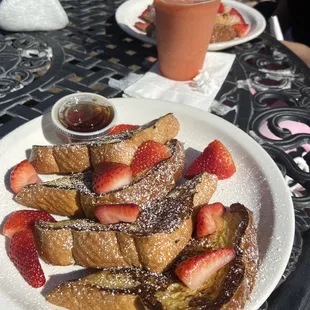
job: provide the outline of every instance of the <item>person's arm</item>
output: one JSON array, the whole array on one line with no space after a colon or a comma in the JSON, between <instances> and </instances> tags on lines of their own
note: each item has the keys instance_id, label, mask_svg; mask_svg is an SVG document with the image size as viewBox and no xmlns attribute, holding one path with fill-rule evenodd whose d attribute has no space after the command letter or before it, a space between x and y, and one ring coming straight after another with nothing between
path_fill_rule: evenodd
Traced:
<instances>
[{"instance_id":1,"label":"person's arm","mask_svg":"<svg viewBox=\"0 0 310 310\"><path fill-rule=\"evenodd\" d=\"M280 41L291 50L308 65L309 68L310 66L310 48L307 46L303 44L294 42L284 41Z\"/></svg>"}]
</instances>

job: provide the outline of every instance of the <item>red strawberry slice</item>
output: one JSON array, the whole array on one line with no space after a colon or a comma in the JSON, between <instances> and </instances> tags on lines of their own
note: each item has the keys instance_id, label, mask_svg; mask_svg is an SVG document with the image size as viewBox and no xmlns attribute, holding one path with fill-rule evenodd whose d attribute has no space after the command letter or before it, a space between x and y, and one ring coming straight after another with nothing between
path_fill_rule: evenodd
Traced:
<instances>
[{"instance_id":1,"label":"red strawberry slice","mask_svg":"<svg viewBox=\"0 0 310 310\"><path fill-rule=\"evenodd\" d=\"M220 180L226 179L230 177L235 173L236 169L235 165L230 153L222 143L217 140L213 140L205 149L202 154L199 155L190 166L185 174L185 178L190 179L199 174L206 172L217 175Z\"/></svg>"},{"instance_id":2,"label":"red strawberry slice","mask_svg":"<svg viewBox=\"0 0 310 310\"><path fill-rule=\"evenodd\" d=\"M149 5L142 13L139 17L149 23L155 23L155 8L151 5Z\"/></svg>"},{"instance_id":3,"label":"red strawberry slice","mask_svg":"<svg viewBox=\"0 0 310 310\"><path fill-rule=\"evenodd\" d=\"M222 3L220 3L218 10L218 12L216 13L220 14L224 14L226 10L226 8L224 4Z\"/></svg>"},{"instance_id":4,"label":"red strawberry slice","mask_svg":"<svg viewBox=\"0 0 310 310\"><path fill-rule=\"evenodd\" d=\"M39 260L33 236L31 231L22 231L14 234L11 240L9 252L9 256L11 260L20 273L28 284L35 288L42 287L45 283L45 277L41 266Z\"/></svg>"},{"instance_id":5,"label":"red strawberry slice","mask_svg":"<svg viewBox=\"0 0 310 310\"><path fill-rule=\"evenodd\" d=\"M242 37L248 34L250 30L250 25L246 24L236 24L234 25L233 26L233 27L237 33L238 35L238 37Z\"/></svg>"},{"instance_id":6,"label":"red strawberry slice","mask_svg":"<svg viewBox=\"0 0 310 310\"><path fill-rule=\"evenodd\" d=\"M135 125L125 124L119 124L121 125L117 125L114 127L109 131L109 135L119 134L119 133L129 130L135 129L139 127L140 126Z\"/></svg>"},{"instance_id":7,"label":"red strawberry slice","mask_svg":"<svg viewBox=\"0 0 310 310\"><path fill-rule=\"evenodd\" d=\"M145 170L151 168L158 163L170 157L171 153L168 147L160 143L156 142L152 140L148 140L140 145L134 156L134 158L131 164L132 171L134 176L135 176Z\"/></svg>"},{"instance_id":8,"label":"red strawberry slice","mask_svg":"<svg viewBox=\"0 0 310 310\"><path fill-rule=\"evenodd\" d=\"M50 222L56 222L56 221L49 213L45 211L25 210L20 210L22 211L17 211L10 214L5 223L3 229L3 234L10 238L16 233L21 231L32 230L33 227L36 221L38 220Z\"/></svg>"},{"instance_id":9,"label":"red strawberry slice","mask_svg":"<svg viewBox=\"0 0 310 310\"><path fill-rule=\"evenodd\" d=\"M148 23L140 22L136 22L135 25L135 27L139 30L143 32L147 32L148 25L149 26L152 24Z\"/></svg>"},{"instance_id":10,"label":"red strawberry slice","mask_svg":"<svg viewBox=\"0 0 310 310\"><path fill-rule=\"evenodd\" d=\"M213 203L215 204L210 204L206 205L202 208L200 210L197 216L196 227L196 234L198 238L201 237L211 234L218 230L222 228L223 223L221 218L223 215L225 211L225 207L220 203Z\"/></svg>"},{"instance_id":11,"label":"red strawberry slice","mask_svg":"<svg viewBox=\"0 0 310 310\"><path fill-rule=\"evenodd\" d=\"M229 12L230 15L233 15L239 18L235 20L237 20L239 21L235 23L242 24L246 24L246 23L243 17L242 16L236 9L232 8L231 8Z\"/></svg>"},{"instance_id":12,"label":"red strawberry slice","mask_svg":"<svg viewBox=\"0 0 310 310\"><path fill-rule=\"evenodd\" d=\"M121 222L135 222L139 214L140 210L139 206L134 204L108 204L106 205L101 205L96 208L95 213L96 216L102 224L111 224Z\"/></svg>"},{"instance_id":13,"label":"red strawberry slice","mask_svg":"<svg viewBox=\"0 0 310 310\"><path fill-rule=\"evenodd\" d=\"M118 189L130 183L132 179L132 171L130 167L124 164L117 163L113 162L101 162L94 170L92 184L93 191L98 194L106 193L110 191Z\"/></svg>"},{"instance_id":14,"label":"red strawberry slice","mask_svg":"<svg viewBox=\"0 0 310 310\"><path fill-rule=\"evenodd\" d=\"M193 290L197 289L206 281L217 271L235 258L235 252L233 248L223 248L217 250L195 256L184 261L178 265L175 271L176 274L181 281L191 289Z\"/></svg>"},{"instance_id":15,"label":"red strawberry slice","mask_svg":"<svg viewBox=\"0 0 310 310\"><path fill-rule=\"evenodd\" d=\"M14 193L18 193L23 187L29 184L39 183L42 181L41 180L38 175L32 164L27 160L24 160L18 164L13 170L10 175L10 187L13 191Z\"/></svg>"}]
</instances>

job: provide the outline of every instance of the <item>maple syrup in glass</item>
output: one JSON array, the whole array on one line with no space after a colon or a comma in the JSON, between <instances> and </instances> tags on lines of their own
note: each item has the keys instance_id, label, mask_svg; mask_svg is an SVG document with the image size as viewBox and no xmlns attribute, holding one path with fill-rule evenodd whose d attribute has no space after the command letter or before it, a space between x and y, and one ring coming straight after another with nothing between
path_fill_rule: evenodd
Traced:
<instances>
[{"instance_id":1,"label":"maple syrup in glass","mask_svg":"<svg viewBox=\"0 0 310 310\"><path fill-rule=\"evenodd\" d=\"M59 111L58 116L59 120L63 126L69 130L77 132L94 132L105 128L111 123L114 118L114 110L112 106L104 105L97 101L85 100L81 100L74 101L69 101L63 105Z\"/></svg>"}]
</instances>

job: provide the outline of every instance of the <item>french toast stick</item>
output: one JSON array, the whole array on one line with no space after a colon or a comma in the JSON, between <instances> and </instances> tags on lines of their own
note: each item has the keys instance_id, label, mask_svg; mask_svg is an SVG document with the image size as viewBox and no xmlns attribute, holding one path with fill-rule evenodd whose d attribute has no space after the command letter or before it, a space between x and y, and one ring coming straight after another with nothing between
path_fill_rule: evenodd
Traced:
<instances>
[{"instance_id":1,"label":"french toast stick","mask_svg":"<svg viewBox=\"0 0 310 310\"><path fill-rule=\"evenodd\" d=\"M164 197L140 205L140 213L135 223L122 223L106 225L87 220L71 220L54 223L37 221L35 225L35 236L38 252L41 258L51 265L65 265L76 264L87 267L99 268L121 266L132 266L145 268L153 272L161 272L173 263L174 259L186 245L191 237L193 229L192 213L194 207L208 202L217 187L217 176L204 173L175 188Z\"/></svg>"},{"instance_id":2,"label":"french toast stick","mask_svg":"<svg viewBox=\"0 0 310 310\"><path fill-rule=\"evenodd\" d=\"M188 244L179 255L175 264L176 265L181 261L200 253L226 247L234 247L236 252L235 259L219 270L197 290L191 290L179 281L174 273L174 266L164 273L156 274L137 268L106 268L99 272L93 273L77 280L64 282L47 294L46 298L50 303L73 310L87 309L98 310L108 309L113 310L143 309L166 310L231 310L244 309L245 304L249 297L255 283L257 273L258 255L256 232L253 221L253 213L241 204L233 204L230 209L224 216L224 224L222 229L208 236L199 239L191 239Z\"/></svg>"},{"instance_id":3,"label":"french toast stick","mask_svg":"<svg viewBox=\"0 0 310 310\"><path fill-rule=\"evenodd\" d=\"M129 165L133 158L135 152L142 143L148 140L153 140L163 144L174 138L177 134L180 126L178 120L170 113L141 126L136 129L130 130L111 136L107 136L100 140L91 142L66 144L47 146L33 145L30 160L38 174L62 174L82 172L92 167L103 161L111 161Z\"/></svg>"},{"instance_id":4,"label":"french toast stick","mask_svg":"<svg viewBox=\"0 0 310 310\"><path fill-rule=\"evenodd\" d=\"M21 204L32 208L45 210L54 214L66 216L85 216L88 218L94 218L94 212L95 208L98 204L117 203L134 203L139 205L145 202L165 195L175 186L182 173L184 165L184 151L183 144L177 140L173 139L166 144L170 148L171 156L167 159L162 161L144 174L135 179L128 185L116 190L103 194L97 194L90 190L91 186L90 174L78 174L74 176L67 176L48 182L27 185L15 196L15 200Z\"/></svg>"}]
</instances>

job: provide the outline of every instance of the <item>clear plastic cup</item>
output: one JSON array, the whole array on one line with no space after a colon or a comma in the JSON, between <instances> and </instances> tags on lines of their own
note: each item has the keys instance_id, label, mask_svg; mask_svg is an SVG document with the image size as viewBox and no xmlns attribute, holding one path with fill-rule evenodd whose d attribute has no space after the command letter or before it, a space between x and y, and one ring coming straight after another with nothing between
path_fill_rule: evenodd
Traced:
<instances>
[{"instance_id":1,"label":"clear plastic cup","mask_svg":"<svg viewBox=\"0 0 310 310\"><path fill-rule=\"evenodd\" d=\"M53 107L51 113L51 117L58 136L64 143L77 142L83 142L100 139L107 134L110 129L116 125L117 119L117 112L115 106L106 98L97 94L80 92L65 96L56 102Z\"/></svg>"}]
</instances>

